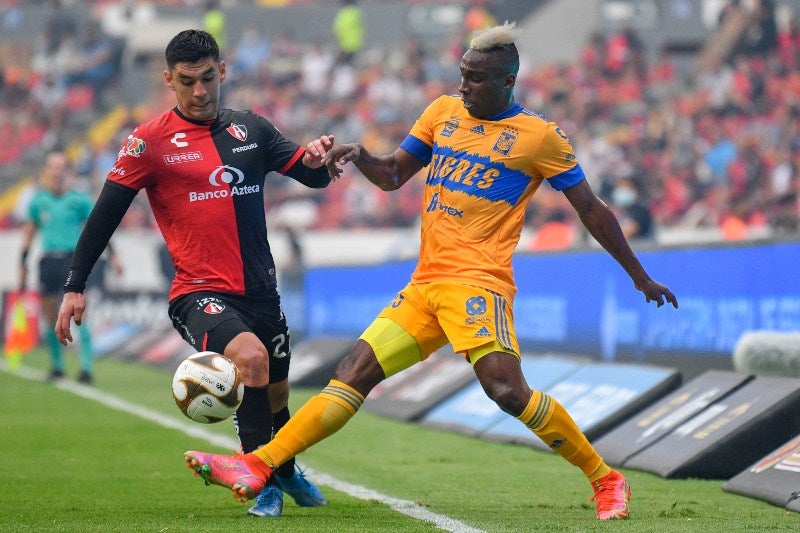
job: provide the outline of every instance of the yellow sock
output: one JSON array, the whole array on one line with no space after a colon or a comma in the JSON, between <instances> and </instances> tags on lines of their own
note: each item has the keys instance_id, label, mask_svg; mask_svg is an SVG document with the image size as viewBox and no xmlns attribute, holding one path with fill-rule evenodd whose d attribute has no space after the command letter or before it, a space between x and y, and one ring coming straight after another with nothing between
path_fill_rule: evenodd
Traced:
<instances>
[{"instance_id":1,"label":"yellow sock","mask_svg":"<svg viewBox=\"0 0 800 533\"><path fill-rule=\"evenodd\" d=\"M580 468L591 482L609 473L610 469L604 462L563 406L556 400L550 396L539 391L533 391L530 401L521 414L517 417L552 449L572 464Z\"/></svg>"},{"instance_id":2,"label":"yellow sock","mask_svg":"<svg viewBox=\"0 0 800 533\"><path fill-rule=\"evenodd\" d=\"M332 380L325 388L301 407L279 431L270 442L253 453L268 465L274 468L339 430L353 417L364 401L364 397L353 388L339 381Z\"/></svg>"}]
</instances>

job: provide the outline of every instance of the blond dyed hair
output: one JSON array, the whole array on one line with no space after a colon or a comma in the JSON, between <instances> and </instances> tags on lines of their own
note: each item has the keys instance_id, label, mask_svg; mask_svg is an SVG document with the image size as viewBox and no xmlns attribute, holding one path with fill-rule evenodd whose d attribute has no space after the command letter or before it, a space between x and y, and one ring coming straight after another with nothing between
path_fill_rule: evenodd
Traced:
<instances>
[{"instance_id":1,"label":"blond dyed hair","mask_svg":"<svg viewBox=\"0 0 800 533\"><path fill-rule=\"evenodd\" d=\"M516 39L521 32L516 26L516 22L510 22L506 21L503 25L499 25L476 31L470 43L470 48L480 51L483 51L498 47L513 45Z\"/></svg>"}]
</instances>

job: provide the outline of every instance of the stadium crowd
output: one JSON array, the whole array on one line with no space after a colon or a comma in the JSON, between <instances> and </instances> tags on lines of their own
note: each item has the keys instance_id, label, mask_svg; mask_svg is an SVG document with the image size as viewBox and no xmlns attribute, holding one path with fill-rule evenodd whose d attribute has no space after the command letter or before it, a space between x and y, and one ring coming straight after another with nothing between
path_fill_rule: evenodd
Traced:
<instances>
[{"instance_id":1,"label":"stadium crowd","mask_svg":"<svg viewBox=\"0 0 800 533\"><path fill-rule=\"evenodd\" d=\"M569 134L593 187L617 210L623 223L633 218L631 238L653 238L658 228L719 228L727 239L741 239L765 230L776 236L797 235L800 229L800 33L796 20L778 25L769 1L762 0L747 20L759 32L746 31L726 53L708 56L688 75L678 69L669 54L648 54L636 32L628 28L591 38L575 61L532 68L524 62L516 86L516 99L525 106L558 122ZM332 132L340 142L358 141L379 154L400 143L425 105L439 94L458 91L459 73L451 67L460 60L465 42L456 36L446 47L430 48L412 38L399 48L364 48L346 59L338 53L333 34L302 42L288 31L268 36L254 25L227 39L223 54L237 81L223 90L224 106L251 109L270 118L289 137L301 140ZM0 165L21 157L29 147L61 143L60 130L77 111L91 112L96 123L111 127L70 150L89 186L99 188L132 124L163 110L169 96L156 91L146 104L120 112L111 99L116 71L92 78L86 64L102 55L117 69L114 36L95 35L93 42L78 42L65 31L50 34L29 65L3 69L0 105L0 134L17 142L0 144ZM265 198L272 223L310 229L413 226L417 221L421 184L388 194L349 172L337 183L321 191L293 188L291 180L269 179ZM546 243L525 243L530 248L562 248L581 242L578 227L562 197L543 188L528 211L531 230L555 222L563 231ZM145 203L137 201L122 224L133 226L153 224ZM734 0L721 13L718 32L745 8ZM37 68L46 53L46 62L68 57L57 70ZM73 52L61 50L66 41Z\"/></svg>"}]
</instances>

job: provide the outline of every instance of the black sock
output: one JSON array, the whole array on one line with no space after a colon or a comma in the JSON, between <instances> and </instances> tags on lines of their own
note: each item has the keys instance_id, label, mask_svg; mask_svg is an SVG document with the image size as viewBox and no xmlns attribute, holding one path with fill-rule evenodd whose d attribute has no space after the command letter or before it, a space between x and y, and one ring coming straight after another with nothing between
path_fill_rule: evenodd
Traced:
<instances>
[{"instance_id":1,"label":"black sock","mask_svg":"<svg viewBox=\"0 0 800 533\"><path fill-rule=\"evenodd\" d=\"M250 453L271 440L273 423L268 394L268 387L251 387L245 386L243 400L236 412L234 422L241 445L243 453Z\"/></svg>"},{"instance_id":2,"label":"black sock","mask_svg":"<svg viewBox=\"0 0 800 533\"><path fill-rule=\"evenodd\" d=\"M275 413L272 414L273 422L273 429L274 433L277 433L279 429L283 427L290 419L290 412L288 406ZM290 478L294 473L295 463L295 459L293 457L275 470L282 478Z\"/></svg>"}]
</instances>

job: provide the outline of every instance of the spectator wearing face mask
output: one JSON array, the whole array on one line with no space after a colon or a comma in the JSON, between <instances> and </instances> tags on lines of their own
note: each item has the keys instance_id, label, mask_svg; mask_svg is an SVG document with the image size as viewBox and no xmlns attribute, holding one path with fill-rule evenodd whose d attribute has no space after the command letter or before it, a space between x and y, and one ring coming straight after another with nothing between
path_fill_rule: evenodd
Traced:
<instances>
[{"instance_id":1,"label":"spectator wearing face mask","mask_svg":"<svg viewBox=\"0 0 800 533\"><path fill-rule=\"evenodd\" d=\"M627 178L619 178L612 191L612 202L619 212L620 225L626 238L630 240L637 239L654 239L655 231L652 214L649 207L643 197L638 183L635 179Z\"/></svg>"}]
</instances>

